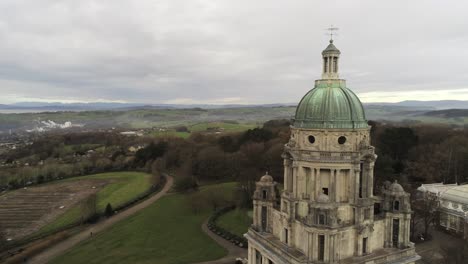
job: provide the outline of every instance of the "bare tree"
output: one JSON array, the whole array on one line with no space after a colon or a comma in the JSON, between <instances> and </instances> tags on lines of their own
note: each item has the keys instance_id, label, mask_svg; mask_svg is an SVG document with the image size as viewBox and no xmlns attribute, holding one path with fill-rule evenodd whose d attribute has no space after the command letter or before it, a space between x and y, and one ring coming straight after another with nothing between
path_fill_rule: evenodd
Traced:
<instances>
[{"instance_id":1,"label":"bare tree","mask_svg":"<svg viewBox=\"0 0 468 264\"><path fill-rule=\"evenodd\" d=\"M83 200L81 206L81 219L82 223L89 220L93 221L96 216L97 218L97 197L96 193L93 193Z\"/></svg>"},{"instance_id":2,"label":"bare tree","mask_svg":"<svg viewBox=\"0 0 468 264\"><path fill-rule=\"evenodd\" d=\"M437 196L429 193L424 193L423 195L417 194L412 195L413 199L412 200L413 217L411 225L414 230L418 223L422 223L424 228L424 238L428 238L430 226L434 223L437 218L439 214L438 210L439 208L439 200ZM412 231L413 239L414 237L414 231Z\"/></svg>"},{"instance_id":3,"label":"bare tree","mask_svg":"<svg viewBox=\"0 0 468 264\"><path fill-rule=\"evenodd\" d=\"M158 186L161 180L162 175L165 168L165 163L164 159L160 158L159 158L152 162L151 167L151 175L152 173L151 180L152 186L154 187Z\"/></svg>"}]
</instances>

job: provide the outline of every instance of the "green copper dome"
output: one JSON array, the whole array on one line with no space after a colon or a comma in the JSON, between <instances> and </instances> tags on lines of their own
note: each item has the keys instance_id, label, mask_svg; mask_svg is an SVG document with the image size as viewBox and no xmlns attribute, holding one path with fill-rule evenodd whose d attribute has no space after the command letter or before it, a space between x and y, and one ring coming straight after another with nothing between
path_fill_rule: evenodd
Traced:
<instances>
[{"instance_id":1,"label":"green copper dome","mask_svg":"<svg viewBox=\"0 0 468 264\"><path fill-rule=\"evenodd\" d=\"M315 88L309 91L302 99L297 108L294 123L294 127L303 128L330 129L343 129L366 128L368 127L363 106L359 99L351 90L346 87L344 80L321 80L316 82Z\"/></svg>"}]
</instances>

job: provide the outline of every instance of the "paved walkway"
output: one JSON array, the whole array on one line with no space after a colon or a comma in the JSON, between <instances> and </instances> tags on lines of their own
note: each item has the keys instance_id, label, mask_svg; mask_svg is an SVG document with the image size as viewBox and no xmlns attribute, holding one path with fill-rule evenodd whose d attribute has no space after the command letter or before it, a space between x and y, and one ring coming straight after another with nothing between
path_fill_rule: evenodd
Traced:
<instances>
[{"instance_id":1,"label":"paved walkway","mask_svg":"<svg viewBox=\"0 0 468 264\"><path fill-rule=\"evenodd\" d=\"M91 226L77 234L69 238L58 244L51 247L30 259L27 263L41 264L45 264L54 258L62 254L66 251L70 249L79 243L89 238L91 233L96 234L104 230L114 224L120 221L125 219L130 216L147 207L159 199L163 196L169 191L173 184L173 178L169 176L166 176L166 183L163 189L156 194L147 199L142 202L123 211L122 211L110 218L102 221L96 224Z\"/></svg>"},{"instance_id":2,"label":"paved walkway","mask_svg":"<svg viewBox=\"0 0 468 264\"><path fill-rule=\"evenodd\" d=\"M227 256L217 260L198 263L199 264L233 264L238 257L245 258L247 257L247 249L241 248L228 241L217 235L210 230L209 230L207 225L208 221L207 219L202 225L202 230L209 236L219 244L223 247L228 250L228 254Z\"/></svg>"},{"instance_id":3,"label":"paved walkway","mask_svg":"<svg viewBox=\"0 0 468 264\"><path fill-rule=\"evenodd\" d=\"M441 246L445 244L450 244L456 241L459 241L459 239L455 237L440 231L432 229L430 233L433 237L433 239L429 241L417 244L416 245L416 252L423 258L416 263L420 264L429 264L437 262L442 263L443 261L443 257L441 253Z\"/></svg>"}]
</instances>

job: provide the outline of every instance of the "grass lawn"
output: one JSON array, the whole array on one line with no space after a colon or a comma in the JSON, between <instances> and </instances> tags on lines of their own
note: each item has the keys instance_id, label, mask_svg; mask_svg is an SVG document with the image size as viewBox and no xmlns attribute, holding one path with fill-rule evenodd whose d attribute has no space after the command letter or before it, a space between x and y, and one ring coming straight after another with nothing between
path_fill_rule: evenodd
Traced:
<instances>
[{"instance_id":1,"label":"grass lawn","mask_svg":"<svg viewBox=\"0 0 468 264\"><path fill-rule=\"evenodd\" d=\"M236 209L230 211L225 214L221 215L217 220L217 225L222 228L228 230L228 231L241 237L245 234L252 223L252 218L250 214L249 216L249 211L240 209Z\"/></svg>"},{"instance_id":2,"label":"grass lawn","mask_svg":"<svg viewBox=\"0 0 468 264\"><path fill-rule=\"evenodd\" d=\"M82 180L91 179L102 179L113 180L97 193L97 210L103 212L108 202L115 208L137 197L149 189L151 185L150 180L151 175L139 172L114 172L110 173L104 173L67 179L64 181L74 181L78 182ZM42 228L39 232L46 232L72 224L78 220L80 216L80 206L79 204L67 211L52 222Z\"/></svg>"},{"instance_id":3,"label":"grass lawn","mask_svg":"<svg viewBox=\"0 0 468 264\"><path fill-rule=\"evenodd\" d=\"M53 264L65 263L69 264L118 263L150 263L167 264L190 263L219 259L227 254L226 250L211 239L201 230L201 225L209 216L212 212L209 206L195 212L190 205L193 196L182 194L170 194L133 216L116 224L108 230L82 243L51 262ZM208 196L215 192L225 194L226 199L233 199L232 192L236 185L235 183L225 183L202 187L199 194Z\"/></svg>"}]
</instances>

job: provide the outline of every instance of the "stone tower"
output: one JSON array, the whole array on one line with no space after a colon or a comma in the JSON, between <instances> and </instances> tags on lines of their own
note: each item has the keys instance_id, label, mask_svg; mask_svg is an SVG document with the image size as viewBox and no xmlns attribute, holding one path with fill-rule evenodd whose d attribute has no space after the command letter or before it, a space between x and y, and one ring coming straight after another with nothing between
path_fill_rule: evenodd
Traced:
<instances>
[{"instance_id":1,"label":"stone tower","mask_svg":"<svg viewBox=\"0 0 468 264\"><path fill-rule=\"evenodd\" d=\"M346 85L346 81L339 78L339 66L340 52L331 41L322 53L323 61L322 79L315 81L315 87L304 96L297 107L295 118L291 127L291 137L284 151L284 189L279 198L276 194L275 183L271 176L265 174L257 184L254 196L254 222L245 237L249 240L248 264L319 263L414 263L419 257L415 252L413 243L409 242L409 231L410 211L409 196L398 183L394 183L384 189L382 198L373 195L373 172L376 159L374 148L370 144L370 128L367 123L363 107L359 99Z\"/></svg>"}]
</instances>

